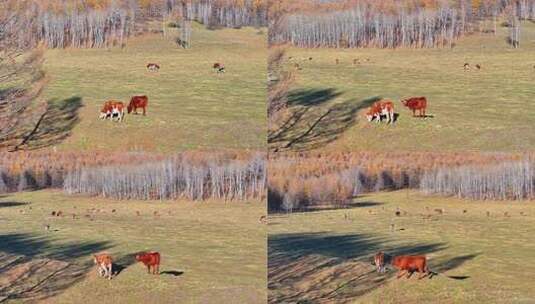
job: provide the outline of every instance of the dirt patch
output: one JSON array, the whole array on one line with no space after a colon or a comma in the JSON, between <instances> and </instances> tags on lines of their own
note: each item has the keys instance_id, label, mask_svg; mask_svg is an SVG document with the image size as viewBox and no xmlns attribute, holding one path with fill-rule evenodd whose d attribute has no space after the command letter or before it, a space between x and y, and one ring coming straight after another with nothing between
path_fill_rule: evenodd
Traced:
<instances>
[{"instance_id":1,"label":"dirt patch","mask_svg":"<svg viewBox=\"0 0 535 304\"><path fill-rule=\"evenodd\" d=\"M347 303L385 283L386 277L377 274L373 266L368 263L361 261L312 254L291 260L287 259L278 259L270 260L269 271L269 303Z\"/></svg>"},{"instance_id":2,"label":"dirt patch","mask_svg":"<svg viewBox=\"0 0 535 304\"><path fill-rule=\"evenodd\" d=\"M4 253L0 253L0 302L7 303L11 300L36 300L48 298L58 293L82 278L88 268L80 266L63 261L45 258L36 258L30 259L24 256Z\"/></svg>"}]
</instances>

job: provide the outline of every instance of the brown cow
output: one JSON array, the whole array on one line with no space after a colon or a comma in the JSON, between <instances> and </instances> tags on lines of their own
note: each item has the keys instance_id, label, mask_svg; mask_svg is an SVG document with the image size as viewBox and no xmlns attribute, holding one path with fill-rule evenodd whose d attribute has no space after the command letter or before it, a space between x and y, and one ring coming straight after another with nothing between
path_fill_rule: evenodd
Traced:
<instances>
[{"instance_id":1,"label":"brown cow","mask_svg":"<svg viewBox=\"0 0 535 304\"><path fill-rule=\"evenodd\" d=\"M387 264L391 265L398 270L397 279L401 278L403 275L407 274L408 279L415 272L421 273L418 279L423 278L434 273L429 270L427 266L427 261L426 257L422 255L418 255L410 256L411 255L393 256L387 255L382 252L378 252L374 258L375 264L377 267L377 271L381 273L385 272Z\"/></svg>"},{"instance_id":2,"label":"brown cow","mask_svg":"<svg viewBox=\"0 0 535 304\"><path fill-rule=\"evenodd\" d=\"M146 115L146 109L148 105L148 97L145 95L141 96L133 96L131 99L129 104L127 108L129 115L133 109L134 113L134 114L138 114L137 111L138 107L143 109L143 115Z\"/></svg>"},{"instance_id":3,"label":"brown cow","mask_svg":"<svg viewBox=\"0 0 535 304\"><path fill-rule=\"evenodd\" d=\"M407 99L401 100L402 104L410 109L413 113L413 117L416 116L416 110L420 111L419 112L419 117L426 117L426 113L425 113L427 106L427 101L426 97L413 97Z\"/></svg>"},{"instance_id":4,"label":"brown cow","mask_svg":"<svg viewBox=\"0 0 535 304\"><path fill-rule=\"evenodd\" d=\"M152 268L152 274L159 274L160 256L161 255L157 252L150 252L146 253L140 253L136 255L136 259L138 262L142 262L147 268L149 275L151 272L151 266Z\"/></svg>"}]
</instances>

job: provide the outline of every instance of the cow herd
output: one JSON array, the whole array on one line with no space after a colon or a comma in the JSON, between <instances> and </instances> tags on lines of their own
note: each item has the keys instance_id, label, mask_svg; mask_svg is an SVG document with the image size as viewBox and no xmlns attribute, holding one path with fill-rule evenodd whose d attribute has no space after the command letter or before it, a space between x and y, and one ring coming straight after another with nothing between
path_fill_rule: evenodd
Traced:
<instances>
[{"instance_id":1,"label":"cow herd","mask_svg":"<svg viewBox=\"0 0 535 304\"><path fill-rule=\"evenodd\" d=\"M370 106L365 114L368 122L374 121L378 123L385 119L387 123L394 123L395 119L394 107L394 103L389 100L385 99L376 102ZM401 100L401 103L412 111L414 117L426 117L427 101L426 97L413 97ZM415 114L418 110L418 115Z\"/></svg>"}]
</instances>

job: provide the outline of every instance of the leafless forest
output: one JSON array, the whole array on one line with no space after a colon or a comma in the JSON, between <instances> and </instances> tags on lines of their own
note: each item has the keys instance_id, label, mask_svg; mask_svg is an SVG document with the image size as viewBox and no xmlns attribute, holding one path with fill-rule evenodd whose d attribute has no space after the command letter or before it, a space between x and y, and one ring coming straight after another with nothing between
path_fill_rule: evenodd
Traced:
<instances>
[{"instance_id":1,"label":"leafless forest","mask_svg":"<svg viewBox=\"0 0 535 304\"><path fill-rule=\"evenodd\" d=\"M78 0L66 5L60 1L11 1L11 10L25 12L18 15L28 18L26 26L19 26L14 23L7 23L8 31L17 32L21 40L43 41L50 48L78 47L91 48L109 47L115 45L123 46L131 35L145 32L150 30L167 34L169 27L179 28L179 39L189 45L191 36L191 21L197 21L210 28L224 27L263 26L267 25L267 14L265 2L251 0L239 1L200 0L196 1L166 0L139 1L135 0L102 1L86 0ZM150 28L147 24L152 21L161 23L161 29Z\"/></svg>"},{"instance_id":2,"label":"leafless forest","mask_svg":"<svg viewBox=\"0 0 535 304\"><path fill-rule=\"evenodd\" d=\"M207 152L186 152L172 156L161 155L153 153L114 153L96 152L90 153L19 152L15 153L3 153L0 159L0 193L19 191L27 191L51 188L61 189L70 194L78 193L93 196L100 196L118 199L180 199L203 200L208 199L233 200L260 199L266 196L266 184L265 155L259 154L224 152L219 153Z\"/></svg>"},{"instance_id":3,"label":"leafless forest","mask_svg":"<svg viewBox=\"0 0 535 304\"><path fill-rule=\"evenodd\" d=\"M479 166L464 166L457 168L443 168L425 173L422 177L420 187L423 192L429 194L436 194L481 200L514 200L535 199L535 166L533 161L527 160L516 162L508 162L496 165L483 167Z\"/></svg>"},{"instance_id":4,"label":"leafless forest","mask_svg":"<svg viewBox=\"0 0 535 304\"><path fill-rule=\"evenodd\" d=\"M453 47L457 39L463 35L476 31L495 33L497 26L509 26L509 43L514 47L518 47L520 39L520 20L535 20L535 0L505 0L495 1L457 0L455 1L347 1L346 5L340 8L318 8L314 11L301 12L297 9L282 16L270 25L270 43L275 44L291 43L296 46L305 48L326 47L348 48L371 47L385 48L406 47L422 48L439 47ZM485 27L489 20L491 25Z\"/></svg>"},{"instance_id":5,"label":"leafless forest","mask_svg":"<svg viewBox=\"0 0 535 304\"><path fill-rule=\"evenodd\" d=\"M208 198L228 201L233 200L259 199L265 196L266 175L263 158L258 155L247 161L232 161L223 164L209 163L202 165L191 165L179 158L159 162L140 165L118 166L109 166L101 168L83 168L69 172L66 176L63 188L67 194L85 194L93 196L99 196L116 199L176 199L203 200Z\"/></svg>"}]
</instances>

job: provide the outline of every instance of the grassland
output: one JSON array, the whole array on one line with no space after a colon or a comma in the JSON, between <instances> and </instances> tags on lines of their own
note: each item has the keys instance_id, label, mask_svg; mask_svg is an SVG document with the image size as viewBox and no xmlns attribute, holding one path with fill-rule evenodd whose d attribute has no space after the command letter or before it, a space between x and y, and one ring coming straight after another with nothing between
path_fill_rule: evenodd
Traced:
<instances>
[{"instance_id":1,"label":"grassland","mask_svg":"<svg viewBox=\"0 0 535 304\"><path fill-rule=\"evenodd\" d=\"M60 192L46 190L14 194L0 197L0 268L5 275L0 275L0 282L4 281L14 257L20 257L21 261L36 261L44 258L68 262L76 266L74 271L49 280L38 280L48 272L30 269L29 273L37 272L33 277L19 279L12 289L21 291L30 286L37 285L34 289L6 302L11 303L45 297L43 303L143 303L266 303L266 249L265 241L266 227L258 222L258 218L265 213L265 206L259 203L187 202L134 201L124 202L64 195ZM116 269L121 272L110 281L98 277L92 267L91 254L104 250L110 252L116 260ZM133 260L134 252L156 250L162 254L161 276L148 275L144 267ZM50 215L52 210L64 212L65 217L54 217ZM0 296L5 295L6 289L4 285L0 289ZM45 224L50 224L50 231L45 230ZM71 218L73 213L77 215L76 219Z\"/></svg>"},{"instance_id":2,"label":"grassland","mask_svg":"<svg viewBox=\"0 0 535 304\"><path fill-rule=\"evenodd\" d=\"M532 55L535 50L535 24L527 22L522 25L522 41L520 49L513 49L504 42L508 28L499 28L496 36L492 34L473 34L460 39L454 48L420 49L330 49L326 48L310 49L288 48L287 56L292 58L286 66L295 71L297 79L290 96L290 109L293 116L277 135L270 139L270 148L280 150L308 150L320 148L330 151L355 150L390 151L522 151L535 149L535 133L530 131L535 123L535 111L533 83L535 79L535 60ZM392 99L399 117L394 125L379 125L368 123L364 117L364 109L380 98ZM420 119L411 117L412 113L398 101L409 96L426 96L428 100L428 113L431 117ZM472 71L463 71L464 62L471 63ZM481 64L481 71L475 68L475 64ZM353 60L359 58L359 63L354 65ZM300 69L293 68L295 63L299 64Z\"/></svg>"},{"instance_id":3,"label":"grassland","mask_svg":"<svg viewBox=\"0 0 535 304\"><path fill-rule=\"evenodd\" d=\"M38 148L55 146L60 150L95 150L171 152L193 149L262 149L265 145L266 116L265 111L266 90L265 81L266 77L265 64L266 56L265 31L251 28L208 31L196 23L193 28L191 49L183 49L174 44L172 35L165 38L160 34L149 34L131 38L125 48L48 50L45 55L45 69L51 79L43 95L52 104L37 133L25 148ZM145 93L149 98L148 116L128 115L122 124L98 120L98 113L104 101L114 99L129 102L130 96ZM212 68L213 62L223 62L228 70L224 75L217 75ZM149 62L158 63L161 67L160 72L148 72L145 65Z\"/></svg>"},{"instance_id":4,"label":"grassland","mask_svg":"<svg viewBox=\"0 0 535 304\"><path fill-rule=\"evenodd\" d=\"M271 216L268 228L269 284L269 302L332 303L535 303L535 292L532 287L532 275L535 270L533 252L535 248L535 237L531 232L535 226L535 208L531 202L486 202L467 201L449 198L423 196L417 192L404 190L369 194L355 200L353 208ZM427 254L432 269L444 275L466 277L462 280L454 280L441 275L435 276L431 279L419 280L414 276L410 279L396 280L394 269L381 276L371 264L371 256L380 249L392 254L411 253ZM444 209L442 216L433 209ZM398 207L402 216L394 216Z\"/></svg>"}]
</instances>

